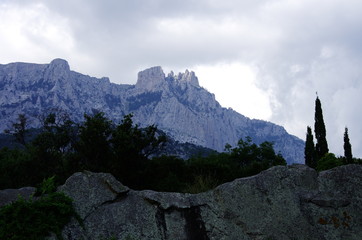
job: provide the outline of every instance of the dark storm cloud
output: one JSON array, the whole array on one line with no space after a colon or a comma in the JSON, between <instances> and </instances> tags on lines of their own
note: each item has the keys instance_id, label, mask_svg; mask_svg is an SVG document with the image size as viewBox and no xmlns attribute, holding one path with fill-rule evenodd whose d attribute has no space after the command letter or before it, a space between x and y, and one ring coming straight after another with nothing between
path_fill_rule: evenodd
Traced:
<instances>
[{"instance_id":1,"label":"dark storm cloud","mask_svg":"<svg viewBox=\"0 0 362 240\"><path fill-rule=\"evenodd\" d=\"M233 39L227 34L223 34L216 25L230 17L230 23L234 17L258 7L249 2L235 4L235 1L227 1L221 5L216 1L168 1L164 0L144 1L134 1L71 1L51 1L44 2L51 10L67 18L72 26L74 36L76 40L77 50L89 55L111 74L122 67L131 70L128 74L119 72L111 75L112 81L134 82L135 73L143 67L158 65L170 65L177 68L185 68L200 63L213 63L223 60L236 59L240 54L237 47L244 42L239 39ZM177 32L178 28L182 29L182 33ZM239 11L234 10L239 6Z\"/></svg>"}]
</instances>

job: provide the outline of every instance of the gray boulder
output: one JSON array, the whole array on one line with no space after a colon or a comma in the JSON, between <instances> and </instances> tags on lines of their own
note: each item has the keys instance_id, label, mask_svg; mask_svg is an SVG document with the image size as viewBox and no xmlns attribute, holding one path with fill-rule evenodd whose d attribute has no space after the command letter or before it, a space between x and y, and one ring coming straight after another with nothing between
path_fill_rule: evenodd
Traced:
<instances>
[{"instance_id":1,"label":"gray boulder","mask_svg":"<svg viewBox=\"0 0 362 240\"><path fill-rule=\"evenodd\" d=\"M74 204L83 221L82 226L75 220L68 224L63 231L64 239L145 239L174 239L235 239L239 240L246 239L250 240L285 239L362 239L362 165L349 165L318 173L314 170L303 165L273 167L255 176L240 179L221 185L214 190L198 194L164 193L147 190L143 191L136 191L129 189L121 184L108 174L87 172L74 174L59 190L64 192L75 200Z\"/></svg>"},{"instance_id":2,"label":"gray boulder","mask_svg":"<svg viewBox=\"0 0 362 240\"><path fill-rule=\"evenodd\" d=\"M118 200L129 191L128 187L123 186L122 184L115 179L112 175L103 173L94 173L85 171L82 173L77 173L73 174L70 178L68 178L64 185L59 187L58 191L66 193L69 196L74 200L74 206L77 212L82 219L84 219L93 212L99 207L104 204L108 204L114 202Z\"/></svg>"},{"instance_id":3,"label":"gray boulder","mask_svg":"<svg viewBox=\"0 0 362 240\"><path fill-rule=\"evenodd\" d=\"M35 194L36 190L36 188L32 187L23 187L25 188L15 189L10 189L0 190L0 207L11 203L19 199L19 197L21 197L25 199L29 199L31 196Z\"/></svg>"}]
</instances>

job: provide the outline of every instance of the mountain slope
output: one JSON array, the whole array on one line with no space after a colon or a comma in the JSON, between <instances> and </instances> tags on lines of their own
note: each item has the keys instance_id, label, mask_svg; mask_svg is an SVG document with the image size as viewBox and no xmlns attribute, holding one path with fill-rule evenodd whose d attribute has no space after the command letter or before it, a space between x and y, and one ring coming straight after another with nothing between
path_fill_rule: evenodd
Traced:
<instances>
[{"instance_id":1,"label":"mountain slope","mask_svg":"<svg viewBox=\"0 0 362 240\"><path fill-rule=\"evenodd\" d=\"M68 112L74 121L83 121L83 113L91 113L95 111L101 111L114 121L120 121L125 114L133 113L135 121L142 125L154 124L178 141L192 143L222 151L226 143L235 144L242 137L250 136L257 143L264 141L274 141L276 150L281 152L288 162L303 162L304 150L304 142L296 137L288 134L283 127L265 121L250 119L232 110L221 107L213 95L199 85L198 80L194 73L187 71L176 75L172 72L166 76L160 67L155 67L141 71L138 75L138 82L134 85L125 85L111 83L108 78L98 79L72 71L66 61L61 59L55 59L49 64L13 63L0 66L0 131L8 128L18 115L24 113L30 118L32 126L39 126L39 117L56 109Z\"/></svg>"}]
</instances>

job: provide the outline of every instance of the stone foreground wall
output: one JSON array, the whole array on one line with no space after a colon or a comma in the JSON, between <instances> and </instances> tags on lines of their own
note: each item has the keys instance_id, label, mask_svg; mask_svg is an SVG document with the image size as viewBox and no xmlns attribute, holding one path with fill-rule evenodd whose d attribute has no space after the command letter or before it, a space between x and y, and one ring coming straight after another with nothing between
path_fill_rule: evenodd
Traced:
<instances>
[{"instance_id":1,"label":"stone foreground wall","mask_svg":"<svg viewBox=\"0 0 362 240\"><path fill-rule=\"evenodd\" d=\"M226 239L236 240L251 239L255 240L290 239L331 239L362 239L362 165L347 165L319 173L304 165L274 167L255 176L236 180L222 185L211 191L199 194L163 193L146 190L142 191L134 191L122 185L109 174L87 172L74 174L58 190L64 192L74 199L75 208L83 220L83 227L75 220L68 224L63 231L64 239L84 239L105 240L114 238L122 240L140 239L171 240L184 239L213 239L217 240Z\"/></svg>"}]
</instances>

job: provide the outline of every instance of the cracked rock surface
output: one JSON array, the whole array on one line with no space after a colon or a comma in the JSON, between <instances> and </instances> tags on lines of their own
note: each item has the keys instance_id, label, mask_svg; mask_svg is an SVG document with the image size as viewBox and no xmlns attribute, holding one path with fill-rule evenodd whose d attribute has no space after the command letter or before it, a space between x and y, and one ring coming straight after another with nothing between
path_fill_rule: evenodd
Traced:
<instances>
[{"instance_id":1,"label":"cracked rock surface","mask_svg":"<svg viewBox=\"0 0 362 240\"><path fill-rule=\"evenodd\" d=\"M147 239L162 240L195 239L234 240L307 239L329 240L338 239L358 240L362 238L362 165L351 165L343 166L320 173L304 165L276 166L255 176L240 179L221 185L215 189L204 193L196 194L164 193L147 190L141 191L134 191L122 185L111 174L86 172L76 173L65 182L59 189L74 199L74 206L83 220L81 225L75 219L66 226L63 232L64 239L83 239L88 240L111 239Z\"/></svg>"}]
</instances>

